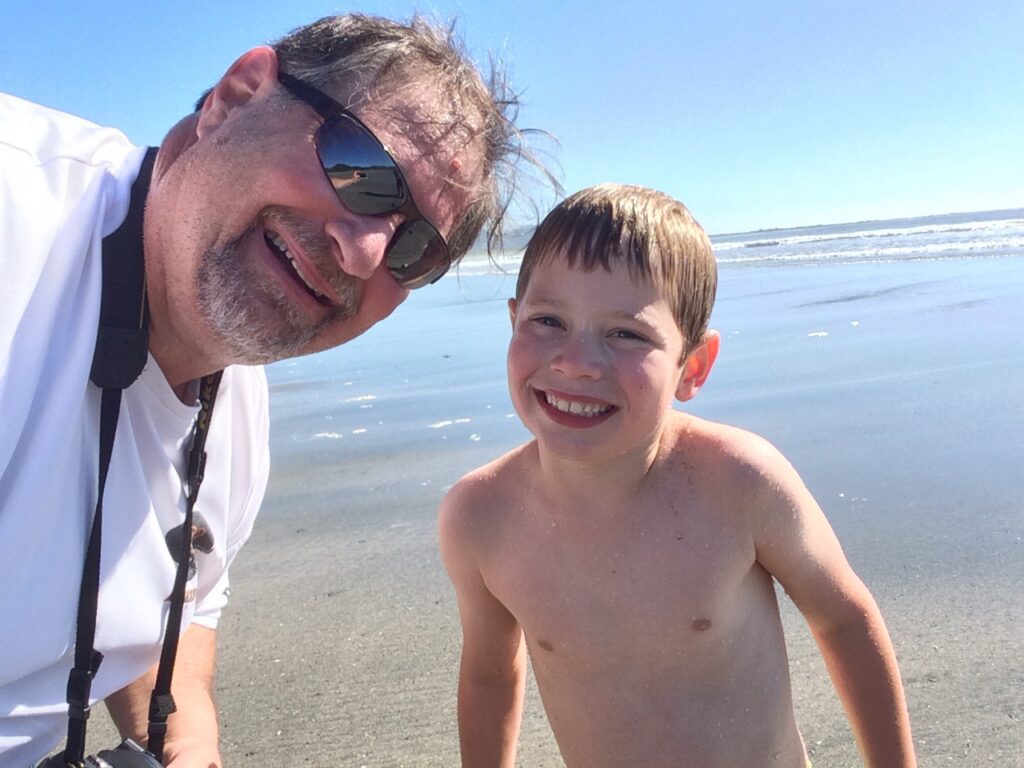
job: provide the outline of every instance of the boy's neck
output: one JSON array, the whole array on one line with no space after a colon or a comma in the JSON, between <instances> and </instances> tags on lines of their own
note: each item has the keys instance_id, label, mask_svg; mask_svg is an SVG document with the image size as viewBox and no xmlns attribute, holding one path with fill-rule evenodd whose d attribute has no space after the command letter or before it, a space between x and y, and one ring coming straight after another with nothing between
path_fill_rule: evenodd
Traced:
<instances>
[{"instance_id":1,"label":"boy's neck","mask_svg":"<svg viewBox=\"0 0 1024 768\"><path fill-rule=\"evenodd\" d=\"M537 447L541 484L545 490L573 506L585 504L592 509L622 506L621 501L632 495L642 486L657 463L661 447L661 439L653 442L643 450L600 461L573 460L547 452L539 443Z\"/></svg>"}]
</instances>

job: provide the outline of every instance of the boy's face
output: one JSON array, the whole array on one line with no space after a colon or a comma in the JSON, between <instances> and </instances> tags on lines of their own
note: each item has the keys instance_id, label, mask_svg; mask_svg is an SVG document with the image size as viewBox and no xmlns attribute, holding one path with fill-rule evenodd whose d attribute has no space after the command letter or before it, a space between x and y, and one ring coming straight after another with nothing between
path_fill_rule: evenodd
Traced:
<instances>
[{"instance_id":1,"label":"boy's face","mask_svg":"<svg viewBox=\"0 0 1024 768\"><path fill-rule=\"evenodd\" d=\"M511 398L521 419L545 449L572 459L610 458L650 449L656 445L674 398L689 400L706 378L717 350L717 335L711 334L683 359L685 342L668 302L648 280L633 281L624 265L615 265L610 273L599 267L589 272L569 268L558 256L536 266L522 299L509 301L513 330L508 355L508 373Z\"/></svg>"}]
</instances>

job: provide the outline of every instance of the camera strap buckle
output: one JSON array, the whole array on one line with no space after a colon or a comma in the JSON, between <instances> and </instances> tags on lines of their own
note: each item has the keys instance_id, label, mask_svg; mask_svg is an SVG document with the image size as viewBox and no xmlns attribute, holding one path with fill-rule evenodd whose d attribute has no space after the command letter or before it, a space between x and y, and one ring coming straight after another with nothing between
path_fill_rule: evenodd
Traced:
<instances>
[{"instance_id":1,"label":"camera strap buckle","mask_svg":"<svg viewBox=\"0 0 1024 768\"><path fill-rule=\"evenodd\" d=\"M155 734L165 735L167 730L167 718L178 710L170 692L162 693L155 690L151 693L149 713L149 731L150 741Z\"/></svg>"},{"instance_id":2,"label":"camera strap buckle","mask_svg":"<svg viewBox=\"0 0 1024 768\"><path fill-rule=\"evenodd\" d=\"M66 693L67 697L69 717L83 722L88 720L91 708L90 701L91 685L104 655L94 649L90 663L90 668L84 669L77 667L73 668L69 675Z\"/></svg>"}]
</instances>

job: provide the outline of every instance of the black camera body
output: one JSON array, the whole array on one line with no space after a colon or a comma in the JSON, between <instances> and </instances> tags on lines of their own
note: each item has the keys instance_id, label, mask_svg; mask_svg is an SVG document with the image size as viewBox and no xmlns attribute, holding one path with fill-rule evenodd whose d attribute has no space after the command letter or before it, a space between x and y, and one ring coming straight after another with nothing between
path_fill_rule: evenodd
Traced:
<instances>
[{"instance_id":1,"label":"black camera body","mask_svg":"<svg viewBox=\"0 0 1024 768\"><path fill-rule=\"evenodd\" d=\"M103 750L96 755L87 757L85 761L86 768L163 768L163 764L152 754L130 739L126 739L119 746L112 750Z\"/></svg>"},{"instance_id":2,"label":"black camera body","mask_svg":"<svg viewBox=\"0 0 1024 768\"><path fill-rule=\"evenodd\" d=\"M85 768L163 768L163 764L153 755L131 739L127 739L114 749L101 751L96 755L92 755L85 758L82 764ZM67 768L69 764L64 760L63 753L51 757L39 764L39 768Z\"/></svg>"}]
</instances>

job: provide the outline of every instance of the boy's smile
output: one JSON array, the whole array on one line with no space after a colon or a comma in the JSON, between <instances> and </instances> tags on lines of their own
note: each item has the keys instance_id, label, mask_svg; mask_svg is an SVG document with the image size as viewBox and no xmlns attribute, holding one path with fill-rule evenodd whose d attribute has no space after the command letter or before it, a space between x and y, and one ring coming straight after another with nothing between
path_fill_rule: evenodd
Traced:
<instances>
[{"instance_id":1,"label":"boy's smile","mask_svg":"<svg viewBox=\"0 0 1024 768\"><path fill-rule=\"evenodd\" d=\"M519 416L544 449L572 459L609 458L651 450L656 444L684 373L682 361L684 341L667 300L648 280L633 280L625 266L615 265L610 273L599 267L590 271L569 268L558 254L537 265L521 300L509 302L514 330L507 361L511 396Z\"/></svg>"},{"instance_id":2,"label":"boy's smile","mask_svg":"<svg viewBox=\"0 0 1024 768\"><path fill-rule=\"evenodd\" d=\"M579 396L553 390L535 390L535 394L542 407L551 419L565 426L583 428L594 426L609 418L617 408L612 404L591 398Z\"/></svg>"}]
</instances>

